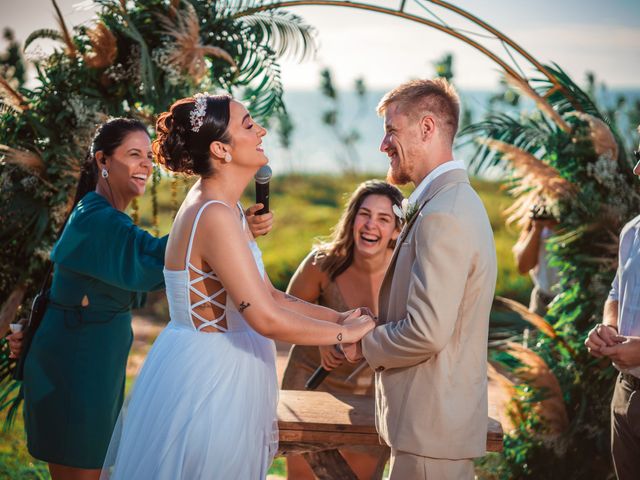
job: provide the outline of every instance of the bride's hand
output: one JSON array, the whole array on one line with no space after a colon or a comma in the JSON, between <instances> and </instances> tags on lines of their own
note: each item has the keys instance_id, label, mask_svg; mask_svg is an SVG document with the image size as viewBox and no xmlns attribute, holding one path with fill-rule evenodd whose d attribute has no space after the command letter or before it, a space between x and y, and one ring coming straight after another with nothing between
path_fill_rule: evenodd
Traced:
<instances>
[{"instance_id":1,"label":"bride's hand","mask_svg":"<svg viewBox=\"0 0 640 480\"><path fill-rule=\"evenodd\" d=\"M355 316L359 316L363 315L368 316L376 320L378 319L368 307L359 307L354 309L340 313L339 316L338 324L344 324L347 319L354 315L355 312L360 312Z\"/></svg>"},{"instance_id":2,"label":"bride's hand","mask_svg":"<svg viewBox=\"0 0 640 480\"><path fill-rule=\"evenodd\" d=\"M271 231L273 224L273 214L271 211L265 214L260 215L256 215L256 212L263 208L263 204L259 203L248 208L245 212L249 228L254 238L265 235Z\"/></svg>"},{"instance_id":3,"label":"bride's hand","mask_svg":"<svg viewBox=\"0 0 640 480\"><path fill-rule=\"evenodd\" d=\"M354 343L358 341L366 334L375 327L375 321L368 315L362 315L360 308L356 309L344 320L343 325L345 326L346 330L342 343Z\"/></svg>"}]
</instances>

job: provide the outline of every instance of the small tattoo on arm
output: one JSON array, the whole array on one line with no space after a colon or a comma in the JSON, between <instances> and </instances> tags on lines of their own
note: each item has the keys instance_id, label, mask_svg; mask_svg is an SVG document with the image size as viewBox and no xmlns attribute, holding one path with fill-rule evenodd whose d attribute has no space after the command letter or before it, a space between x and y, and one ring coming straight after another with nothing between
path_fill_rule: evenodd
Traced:
<instances>
[{"instance_id":1,"label":"small tattoo on arm","mask_svg":"<svg viewBox=\"0 0 640 480\"><path fill-rule=\"evenodd\" d=\"M341 342L343 337L342 334L343 333L338 333L337 338L338 342Z\"/></svg>"},{"instance_id":2,"label":"small tattoo on arm","mask_svg":"<svg viewBox=\"0 0 640 480\"><path fill-rule=\"evenodd\" d=\"M242 301L239 307L239 312L241 313L252 304L248 303L250 302L244 303L246 302Z\"/></svg>"},{"instance_id":3,"label":"small tattoo on arm","mask_svg":"<svg viewBox=\"0 0 640 480\"><path fill-rule=\"evenodd\" d=\"M297 298L289 294L285 293L285 300L289 301L290 302L297 302L298 300Z\"/></svg>"}]
</instances>

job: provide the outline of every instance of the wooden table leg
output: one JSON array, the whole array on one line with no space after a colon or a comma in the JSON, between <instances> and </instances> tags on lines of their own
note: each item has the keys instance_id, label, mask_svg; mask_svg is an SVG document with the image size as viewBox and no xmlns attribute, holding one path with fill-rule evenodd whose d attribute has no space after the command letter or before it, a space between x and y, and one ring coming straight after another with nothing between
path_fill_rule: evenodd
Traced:
<instances>
[{"instance_id":1,"label":"wooden table leg","mask_svg":"<svg viewBox=\"0 0 640 480\"><path fill-rule=\"evenodd\" d=\"M337 449L306 453L302 454L310 466L318 480L357 480L357 476L353 472L348 464L344 459Z\"/></svg>"}]
</instances>

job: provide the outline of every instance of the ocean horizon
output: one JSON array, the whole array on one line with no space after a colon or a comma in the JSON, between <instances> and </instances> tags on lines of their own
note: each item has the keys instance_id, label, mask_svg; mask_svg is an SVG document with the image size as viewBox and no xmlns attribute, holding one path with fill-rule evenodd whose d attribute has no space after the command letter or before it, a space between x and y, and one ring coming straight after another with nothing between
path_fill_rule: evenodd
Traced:
<instances>
[{"instance_id":1,"label":"ocean horizon","mask_svg":"<svg viewBox=\"0 0 640 480\"><path fill-rule=\"evenodd\" d=\"M331 109L333 104L317 90L287 90L284 94L284 102L293 125L289 149L282 146L276 124L267 125L268 133L262 142L274 175L293 173L318 173L341 174L348 171L363 172L384 176L388 168L388 157L378 150L383 136L383 121L376 113L376 106L386 90L373 90L367 92L362 103L354 91L338 90L340 133L336 132L322 122L322 114ZM462 108L469 109L472 122L480 121L489 111L489 99L497 92L488 90L459 90ZM640 88L610 89L599 93L599 101L602 105L613 106L620 95L624 96L629 104L640 101ZM469 143L471 139L458 137L454 145L454 157L468 163L476 149ZM337 135L346 135L353 131L357 132L359 140L355 142L351 154L341 143ZM516 108L501 107L501 111L510 110L517 113L522 110L531 111L534 105L528 99ZM619 125L630 130L621 134L631 134L637 126Z\"/></svg>"}]
</instances>

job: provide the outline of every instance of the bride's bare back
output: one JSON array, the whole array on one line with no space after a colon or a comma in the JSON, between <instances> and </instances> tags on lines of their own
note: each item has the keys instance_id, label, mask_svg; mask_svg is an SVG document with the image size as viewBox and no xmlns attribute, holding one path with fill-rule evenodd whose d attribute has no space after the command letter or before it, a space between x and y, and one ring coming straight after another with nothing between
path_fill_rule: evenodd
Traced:
<instances>
[{"instance_id":1,"label":"bride's bare back","mask_svg":"<svg viewBox=\"0 0 640 480\"><path fill-rule=\"evenodd\" d=\"M189 291L191 307L191 314L194 325L199 331L213 333L226 331L228 327L225 315L225 307L227 299L227 293L222 283L213 270L202 257L200 250L205 242L208 248L217 248L210 241L206 230L195 225L198 213L207 201L199 193L191 191L176 216L168 242L165 258L165 267L169 270L188 270L189 276ZM246 222L238 206L238 224L243 227L248 241L253 240L250 232L245 228ZM187 258L190 240L193 235L193 239L189 258Z\"/></svg>"}]
</instances>

